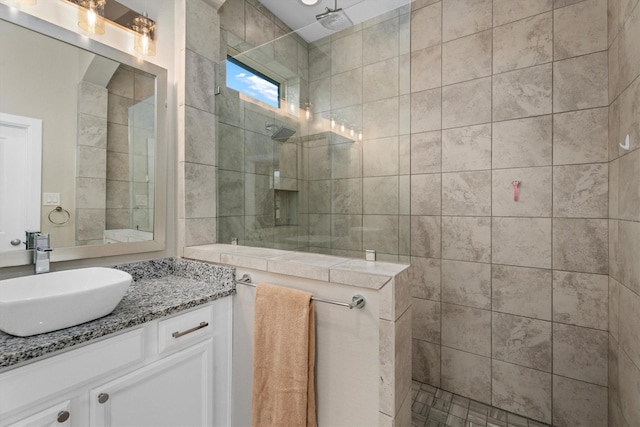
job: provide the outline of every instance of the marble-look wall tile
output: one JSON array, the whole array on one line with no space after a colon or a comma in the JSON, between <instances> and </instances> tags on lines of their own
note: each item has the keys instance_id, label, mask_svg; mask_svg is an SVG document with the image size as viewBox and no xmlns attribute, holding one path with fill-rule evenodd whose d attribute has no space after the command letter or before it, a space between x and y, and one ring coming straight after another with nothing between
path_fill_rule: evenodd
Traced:
<instances>
[{"instance_id":1,"label":"marble-look wall tile","mask_svg":"<svg viewBox=\"0 0 640 427\"><path fill-rule=\"evenodd\" d=\"M379 253L384 254L398 254L399 224L397 215L363 215L362 224L365 230L362 234L363 249L373 249Z\"/></svg>"},{"instance_id":2,"label":"marble-look wall tile","mask_svg":"<svg viewBox=\"0 0 640 427\"><path fill-rule=\"evenodd\" d=\"M385 214L396 215L399 213L398 208L399 195L398 182L398 176L390 176L386 177L370 177L362 179L362 206L364 214Z\"/></svg>"},{"instance_id":3,"label":"marble-look wall tile","mask_svg":"<svg viewBox=\"0 0 640 427\"><path fill-rule=\"evenodd\" d=\"M350 70L356 69L362 67L363 62L362 45L362 31L357 31L355 28L353 33L343 37L336 39L332 41L331 58L331 66L332 74L335 75Z\"/></svg>"},{"instance_id":4,"label":"marble-look wall tile","mask_svg":"<svg viewBox=\"0 0 640 427\"><path fill-rule=\"evenodd\" d=\"M477 124L486 123L491 121L491 78L487 77L444 87L442 89L442 124L443 128L450 128Z\"/></svg>"},{"instance_id":5,"label":"marble-look wall tile","mask_svg":"<svg viewBox=\"0 0 640 427\"><path fill-rule=\"evenodd\" d=\"M371 91L367 101L369 102L379 98L373 94L377 94L380 87L382 91L388 91L389 96L384 97L397 96L397 60L393 70L392 66L386 67L387 63L383 62L373 66L374 71L382 74L373 74L371 69L367 67L349 70L339 74L334 74L331 79L331 110L352 106L363 104L363 89ZM354 81L362 82L362 84L353 84ZM395 78L387 78L395 75Z\"/></svg>"},{"instance_id":6,"label":"marble-look wall tile","mask_svg":"<svg viewBox=\"0 0 640 427\"><path fill-rule=\"evenodd\" d=\"M412 335L413 339L421 340L430 342L434 344L440 344L441 340L441 303L417 298L412 298L412 323L413 331Z\"/></svg>"},{"instance_id":7,"label":"marble-look wall tile","mask_svg":"<svg viewBox=\"0 0 640 427\"><path fill-rule=\"evenodd\" d=\"M219 216L240 216L244 215L245 197L245 188L244 175L242 172L221 170L218 173L218 198L219 202L218 213Z\"/></svg>"},{"instance_id":8,"label":"marble-look wall tile","mask_svg":"<svg viewBox=\"0 0 640 427\"><path fill-rule=\"evenodd\" d=\"M437 216L414 216L411 216L411 252L412 256L435 258L441 258L441 217Z\"/></svg>"},{"instance_id":9,"label":"marble-look wall tile","mask_svg":"<svg viewBox=\"0 0 640 427\"><path fill-rule=\"evenodd\" d=\"M184 163L185 177L185 218L207 218L216 216L216 168L212 166L192 163Z\"/></svg>"},{"instance_id":10,"label":"marble-look wall tile","mask_svg":"<svg viewBox=\"0 0 640 427\"><path fill-rule=\"evenodd\" d=\"M184 246L191 246L207 244L218 241L217 239L216 226L216 220L215 216L210 218L190 218L184 219L185 223L185 239Z\"/></svg>"},{"instance_id":11,"label":"marble-look wall tile","mask_svg":"<svg viewBox=\"0 0 640 427\"><path fill-rule=\"evenodd\" d=\"M609 382L607 378L608 372L608 332L558 323L553 323L553 372L556 374L604 386Z\"/></svg>"},{"instance_id":12,"label":"marble-look wall tile","mask_svg":"<svg viewBox=\"0 0 640 427\"><path fill-rule=\"evenodd\" d=\"M186 161L210 165L216 165L216 152L215 148L216 128L216 118L214 114L187 106L185 108L185 141L184 158Z\"/></svg>"},{"instance_id":13,"label":"marble-look wall tile","mask_svg":"<svg viewBox=\"0 0 640 427\"><path fill-rule=\"evenodd\" d=\"M493 0L493 24L495 27L524 18L542 13L552 9L553 5L553 0L541 0L533 2L526 0Z\"/></svg>"},{"instance_id":14,"label":"marble-look wall tile","mask_svg":"<svg viewBox=\"0 0 640 427\"><path fill-rule=\"evenodd\" d=\"M486 357L469 353L446 347L442 347L442 376L441 387L451 392L465 396L472 396L474 400L480 401L490 405L491 387L491 359Z\"/></svg>"},{"instance_id":15,"label":"marble-look wall tile","mask_svg":"<svg viewBox=\"0 0 640 427\"><path fill-rule=\"evenodd\" d=\"M365 177L377 177L391 175L398 175L399 171L399 150L398 137L388 137L390 138L368 139L365 144L361 144L362 148L362 175ZM337 155L344 154L344 162L351 161L351 146L355 144L338 144L344 146L343 153L337 153L335 145L331 147L332 154L334 162L334 167Z\"/></svg>"},{"instance_id":16,"label":"marble-look wall tile","mask_svg":"<svg viewBox=\"0 0 640 427\"><path fill-rule=\"evenodd\" d=\"M606 106L608 102L608 64L606 52L601 52L555 62L553 70L553 111L557 112Z\"/></svg>"},{"instance_id":17,"label":"marble-look wall tile","mask_svg":"<svg viewBox=\"0 0 640 427\"><path fill-rule=\"evenodd\" d=\"M311 213L331 213L331 180L320 180L318 181L310 181L308 184L309 201L308 206L308 211Z\"/></svg>"},{"instance_id":18,"label":"marble-look wall tile","mask_svg":"<svg viewBox=\"0 0 640 427\"><path fill-rule=\"evenodd\" d=\"M389 59L398 56L399 52L399 43L403 35L400 31L400 19L396 17L392 19L388 19L376 24L363 29L362 37L363 53L363 64L366 65L376 62Z\"/></svg>"},{"instance_id":19,"label":"marble-look wall tile","mask_svg":"<svg viewBox=\"0 0 640 427\"><path fill-rule=\"evenodd\" d=\"M332 144L329 148L331 167L330 169L332 178L336 179L347 178L357 178L363 176L369 176L369 173L364 173L363 148L363 144L358 144L347 143L343 144ZM388 165L382 165L378 163L379 157L377 150L383 141L372 140L367 142L368 148L373 148L367 161L369 169L372 175L386 175L390 173L384 173L374 174L375 170L395 171L397 167L394 163L396 153L394 149L395 138L384 141L389 143L387 150L387 154L391 160ZM314 157L313 162L317 161Z\"/></svg>"},{"instance_id":20,"label":"marble-look wall tile","mask_svg":"<svg viewBox=\"0 0 640 427\"><path fill-rule=\"evenodd\" d=\"M479 309L452 304L442 303L442 345L484 356L490 357L491 353L491 311Z\"/></svg>"},{"instance_id":21,"label":"marble-look wall tile","mask_svg":"<svg viewBox=\"0 0 640 427\"><path fill-rule=\"evenodd\" d=\"M410 170L411 174L430 173L436 173L441 171L442 155L442 138L440 130L435 132L415 133L412 132L410 139L410 155L411 161Z\"/></svg>"},{"instance_id":22,"label":"marble-look wall tile","mask_svg":"<svg viewBox=\"0 0 640 427\"><path fill-rule=\"evenodd\" d=\"M443 9L442 14L443 18L442 33L444 42L482 31L491 28L492 24L492 0L443 0Z\"/></svg>"},{"instance_id":23,"label":"marble-look wall tile","mask_svg":"<svg viewBox=\"0 0 640 427\"><path fill-rule=\"evenodd\" d=\"M491 262L491 222L490 218L478 217L454 217L442 217L442 257L447 259L467 261L484 262Z\"/></svg>"},{"instance_id":24,"label":"marble-look wall tile","mask_svg":"<svg viewBox=\"0 0 640 427\"><path fill-rule=\"evenodd\" d=\"M363 215L331 215L331 233L332 239L331 244L332 248L338 249L359 251L363 251L363 234L362 230L363 224Z\"/></svg>"},{"instance_id":25,"label":"marble-look wall tile","mask_svg":"<svg viewBox=\"0 0 640 427\"><path fill-rule=\"evenodd\" d=\"M550 270L516 267L493 264L492 269L492 307L494 311L547 320L551 320L552 302L552 274Z\"/></svg>"},{"instance_id":26,"label":"marble-look wall tile","mask_svg":"<svg viewBox=\"0 0 640 427\"><path fill-rule=\"evenodd\" d=\"M105 149L107 148L107 121L106 117L101 117L80 113L78 115L78 140L77 144L80 146L87 146Z\"/></svg>"},{"instance_id":27,"label":"marble-look wall tile","mask_svg":"<svg viewBox=\"0 0 640 427\"><path fill-rule=\"evenodd\" d=\"M626 135L630 134L630 146L633 151L640 146L640 80L636 78L620 96L620 134L619 138L621 142ZM637 28L637 33L636 37L640 37L640 11L638 11L635 19ZM640 75L640 54L637 54L637 68L636 75ZM626 150L619 148L619 155L626 154Z\"/></svg>"},{"instance_id":28,"label":"marble-look wall tile","mask_svg":"<svg viewBox=\"0 0 640 427\"><path fill-rule=\"evenodd\" d=\"M108 173L110 179L128 180L129 174L128 155L123 153L114 153L108 152L103 148L96 148L88 146L79 146L76 148L77 158L77 177L105 179ZM118 156L119 155L124 156L127 162L123 165L116 162L107 172L107 160Z\"/></svg>"},{"instance_id":29,"label":"marble-look wall tile","mask_svg":"<svg viewBox=\"0 0 640 427\"><path fill-rule=\"evenodd\" d=\"M537 167L533 168L525 168L492 170L492 215L497 216L503 216L518 217L522 216L533 217L550 217L552 212L551 194L552 182L552 167ZM512 180L519 180L519 200L514 201Z\"/></svg>"},{"instance_id":30,"label":"marble-look wall tile","mask_svg":"<svg viewBox=\"0 0 640 427\"><path fill-rule=\"evenodd\" d=\"M608 307L607 302L609 293L607 276L582 273L577 273L561 271L554 271L553 276L553 321L603 330L608 330Z\"/></svg>"},{"instance_id":31,"label":"marble-look wall tile","mask_svg":"<svg viewBox=\"0 0 640 427\"><path fill-rule=\"evenodd\" d=\"M464 172L442 173L442 215L491 216L491 171L473 171L469 172Z\"/></svg>"},{"instance_id":32,"label":"marble-look wall tile","mask_svg":"<svg viewBox=\"0 0 640 427\"><path fill-rule=\"evenodd\" d=\"M618 221L618 230L618 258L621 282L636 293L640 295L640 263L637 262L640 252L640 222Z\"/></svg>"},{"instance_id":33,"label":"marble-look wall tile","mask_svg":"<svg viewBox=\"0 0 640 427\"><path fill-rule=\"evenodd\" d=\"M411 133L427 132L441 129L442 90L439 88L430 90L413 93L411 95ZM384 117L380 117L379 120L384 120ZM393 112L388 113L393 115Z\"/></svg>"},{"instance_id":34,"label":"marble-look wall tile","mask_svg":"<svg viewBox=\"0 0 640 427\"><path fill-rule=\"evenodd\" d=\"M411 176L411 215L440 215L441 211L441 203L440 196L442 189L442 176L439 174L415 174ZM379 189L375 189L374 192L379 195ZM385 203L389 203L388 199Z\"/></svg>"},{"instance_id":35,"label":"marble-look wall tile","mask_svg":"<svg viewBox=\"0 0 640 427\"><path fill-rule=\"evenodd\" d=\"M203 28L219 28L221 17L214 8L204 2L199 1L197 2L185 2L186 16L185 35L186 48L214 61L219 60L220 33L216 31L199 31ZM238 11L231 7L234 12ZM238 25L243 24L238 21ZM237 15L231 15L230 18Z\"/></svg>"},{"instance_id":36,"label":"marble-look wall tile","mask_svg":"<svg viewBox=\"0 0 640 427\"><path fill-rule=\"evenodd\" d=\"M274 39L275 27L272 16L269 16L269 11L263 11L261 7L260 9L249 4L245 4L245 31L244 38L247 43L254 47L262 46L270 42ZM246 24L251 23L251 25Z\"/></svg>"},{"instance_id":37,"label":"marble-look wall tile","mask_svg":"<svg viewBox=\"0 0 640 427\"><path fill-rule=\"evenodd\" d=\"M492 259L494 263L526 267L551 268L551 219L543 218L502 218L494 217L492 231Z\"/></svg>"},{"instance_id":38,"label":"marble-look wall tile","mask_svg":"<svg viewBox=\"0 0 640 427\"><path fill-rule=\"evenodd\" d=\"M366 129L368 139L373 139L398 135L399 126L398 111L398 98L394 97L363 104L363 128Z\"/></svg>"},{"instance_id":39,"label":"marble-look wall tile","mask_svg":"<svg viewBox=\"0 0 640 427\"><path fill-rule=\"evenodd\" d=\"M559 427L579 427L602 426L607 425L607 388L555 375L553 377L553 425Z\"/></svg>"},{"instance_id":40,"label":"marble-look wall tile","mask_svg":"<svg viewBox=\"0 0 640 427\"><path fill-rule=\"evenodd\" d=\"M634 151L621 157L619 163L618 213L619 218L625 220L640 221L640 150L634 150Z\"/></svg>"},{"instance_id":41,"label":"marble-look wall tile","mask_svg":"<svg viewBox=\"0 0 640 427\"><path fill-rule=\"evenodd\" d=\"M444 130L442 133L442 172L463 171L491 169L491 148L492 144L490 123L479 125Z\"/></svg>"},{"instance_id":42,"label":"marble-look wall tile","mask_svg":"<svg viewBox=\"0 0 640 427\"><path fill-rule=\"evenodd\" d=\"M487 264L457 261L442 260L442 269L441 273L442 281L442 301L445 302L489 310L491 307L491 265Z\"/></svg>"},{"instance_id":43,"label":"marble-look wall tile","mask_svg":"<svg viewBox=\"0 0 640 427\"><path fill-rule=\"evenodd\" d=\"M334 214L361 214L363 211L363 180L358 178L352 178L348 179L336 179L332 181L331 190L331 212Z\"/></svg>"},{"instance_id":44,"label":"marble-look wall tile","mask_svg":"<svg viewBox=\"0 0 640 427\"><path fill-rule=\"evenodd\" d=\"M624 351L620 351L619 365L620 379L619 390L620 400L620 404L624 418L633 422L640 420L640 400L636 397L640 396L640 371L627 356Z\"/></svg>"},{"instance_id":45,"label":"marble-look wall tile","mask_svg":"<svg viewBox=\"0 0 640 427\"><path fill-rule=\"evenodd\" d=\"M185 104L210 113L215 113L215 63L211 60L189 50L185 50Z\"/></svg>"},{"instance_id":46,"label":"marble-look wall tile","mask_svg":"<svg viewBox=\"0 0 640 427\"><path fill-rule=\"evenodd\" d=\"M309 82L309 96L311 103L311 112L315 114L317 113L329 111L331 108L331 80L330 76L325 78Z\"/></svg>"},{"instance_id":47,"label":"marble-look wall tile","mask_svg":"<svg viewBox=\"0 0 640 427\"><path fill-rule=\"evenodd\" d=\"M78 112L106 119L108 115L108 90L101 86L91 83L82 81L84 82L79 83L78 90Z\"/></svg>"},{"instance_id":48,"label":"marble-look wall tile","mask_svg":"<svg viewBox=\"0 0 640 427\"><path fill-rule=\"evenodd\" d=\"M552 345L552 322L505 314L494 313L492 323L492 358L551 373L552 361L551 353Z\"/></svg>"},{"instance_id":49,"label":"marble-look wall tile","mask_svg":"<svg viewBox=\"0 0 640 427\"><path fill-rule=\"evenodd\" d=\"M604 162L608 160L607 142L608 136L608 108L599 108L553 115L553 133L554 137L553 150L553 160L555 165L585 163Z\"/></svg>"},{"instance_id":50,"label":"marble-look wall tile","mask_svg":"<svg viewBox=\"0 0 640 427\"><path fill-rule=\"evenodd\" d=\"M107 192L105 179L88 178L78 177L76 180L76 208L85 208L96 209L100 208L104 209L106 205L105 201ZM127 191L125 192L127 200L126 206L129 207L128 198L128 182L127 185ZM116 206L108 205L112 208L120 207L120 205ZM110 181L113 183L117 183L117 181Z\"/></svg>"},{"instance_id":51,"label":"marble-look wall tile","mask_svg":"<svg viewBox=\"0 0 640 427\"><path fill-rule=\"evenodd\" d=\"M492 405L508 411L551 424L551 409L552 383L551 374L532 369L503 362L493 359L492 364Z\"/></svg>"},{"instance_id":52,"label":"marble-look wall tile","mask_svg":"<svg viewBox=\"0 0 640 427\"><path fill-rule=\"evenodd\" d=\"M619 343L629 357L636 365L640 365L640 319L638 315L640 312L640 296L632 292L625 286L620 286L619 315L620 322L619 333Z\"/></svg>"},{"instance_id":53,"label":"marble-look wall tile","mask_svg":"<svg viewBox=\"0 0 640 427\"><path fill-rule=\"evenodd\" d=\"M553 171L553 203L554 217L606 218L608 214L608 164L588 164L586 165L554 166Z\"/></svg>"},{"instance_id":54,"label":"marble-look wall tile","mask_svg":"<svg viewBox=\"0 0 640 427\"><path fill-rule=\"evenodd\" d=\"M438 2L432 5L415 10L411 15L411 50L414 51L423 49L427 47L436 45L441 43L442 39L442 2Z\"/></svg>"},{"instance_id":55,"label":"marble-look wall tile","mask_svg":"<svg viewBox=\"0 0 640 427\"><path fill-rule=\"evenodd\" d=\"M558 218L553 220L553 269L602 274L608 274L608 224L606 219L564 219Z\"/></svg>"},{"instance_id":56,"label":"marble-look wall tile","mask_svg":"<svg viewBox=\"0 0 640 427\"><path fill-rule=\"evenodd\" d=\"M493 79L493 120L497 121L548 114L552 112L552 68L550 63L496 75Z\"/></svg>"},{"instance_id":57,"label":"marble-look wall tile","mask_svg":"<svg viewBox=\"0 0 640 427\"><path fill-rule=\"evenodd\" d=\"M220 123L218 125L217 147L218 151L217 156L219 163L221 169L240 171L243 171L245 162L244 159L244 133L241 128Z\"/></svg>"},{"instance_id":58,"label":"marble-look wall tile","mask_svg":"<svg viewBox=\"0 0 640 427\"><path fill-rule=\"evenodd\" d=\"M563 8L553 11L554 29L554 59L559 60L600 51L607 49L607 0L588 0Z\"/></svg>"},{"instance_id":59,"label":"marble-look wall tile","mask_svg":"<svg viewBox=\"0 0 640 427\"><path fill-rule=\"evenodd\" d=\"M413 339L412 346L412 379L437 387L441 387L440 378L440 362L441 346L439 345L415 339Z\"/></svg>"},{"instance_id":60,"label":"marble-look wall tile","mask_svg":"<svg viewBox=\"0 0 640 427\"><path fill-rule=\"evenodd\" d=\"M613 278L609 276L608 279L608 330L610 334L615 340L619 340L619 326L620 288L620 284Z\"/></svg>"},{"instance_id":61,"label":"marble-look wall tile","mask_svg":"<svg viewBox=\"0 0 640 427\"><path fill-rule=\"evenodd\" d=\"M551 62L552 58L553 22L552 13L548 12L498 27L493 30L493 73L500 73Z\"/></svg>"},{"instance_id":62,"label":"marble-look wall tile","mask_svg":"<svg viewBox=\"0 0 640 427\"><path fill-rule=\"evenodd\" d=\"M479 78L491 75L492 35L491 31L487 30L480 33L454 40L443 44L442 47L442 84L447 85Z\"/></svg>"},{"instance_id":63,"label":"marble-look wall tile","mask_svg":"<svg viewBox=\"0 0 640 427\"><path fill-rule=\"evenodd\" d=\"M76 240L80 241L93 240L103 240L106 221L106 209L77 209L75 221Z\"/></svg>"},{"instance_id":64,"label":"marble-look wall tile","mask_svg":"<svg viewBox=\"0 0 640 427\"><path fill-rule=\"evenodd\" d=\"M497 122L493 122L492 168L507 168L551 165L552 161L552 115Z\"/></svg>"},{"instance_id":65,"label":"marble-look wall tile","mask_svg":"<svg viewBox=\"0 0 640 427\"><path fill-rule=\"evenodd\" d=\"M442 46L438 44L421 50L416 50L411 53L411 92L416 92L430 89L438 87L442 85Z\"/></svg>"},{"instance_id":66,"label":"marble-look wall tile","mask_svg":"<svg viewBox=\"0 0 640 427\"><path fill-rule=\"evenodd\" d=\"M408 273L411 286L411 297L418 298L440 301L441 297L441 260L438 259L426 258L412 256Z\"/></svg>"}]
</instances>

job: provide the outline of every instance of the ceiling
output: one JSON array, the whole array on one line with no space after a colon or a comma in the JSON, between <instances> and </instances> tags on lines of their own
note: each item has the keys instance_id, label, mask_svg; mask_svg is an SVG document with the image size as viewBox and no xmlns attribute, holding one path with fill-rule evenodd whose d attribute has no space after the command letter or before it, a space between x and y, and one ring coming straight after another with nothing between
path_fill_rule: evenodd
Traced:
<instances>
[{"instance_id":1,"label":"ceiling","mask_svg":"<svg viewBox=\"0 0 640 427\"><path fill-rule=\"evenodd\" d=\"M314 6L306 6L298 0L258 0L270 11L308 42L312 42L331 34L333 31L326 29L316 21L315 16L325 11L327 7L335 9L335 0L321 0ZM338 8L342 8L355 24L361 23L384 13L398 8L409 3L411 0L338 0Z\"/></svg>"}]
</instances>

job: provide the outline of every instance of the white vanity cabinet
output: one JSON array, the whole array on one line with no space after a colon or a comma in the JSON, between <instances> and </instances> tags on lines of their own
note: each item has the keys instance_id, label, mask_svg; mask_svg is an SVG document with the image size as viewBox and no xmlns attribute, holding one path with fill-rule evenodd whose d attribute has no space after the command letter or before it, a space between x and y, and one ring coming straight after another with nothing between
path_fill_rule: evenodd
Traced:
<instances>
[{"instance_id":1,"label":"white vanity cabinet","mask_svg":"<svg viewBox=\"0 0 640 427\"><path fill-rule=\"evenodd\" d=\"M223 298L174 316L149 322L114 336L38 361L0 373L0 427L37 426L66 426L70 427L105 426L119 427L140 426L230 426L229 410L231 347L231 298Z\"/></svg>"}]
</instances>

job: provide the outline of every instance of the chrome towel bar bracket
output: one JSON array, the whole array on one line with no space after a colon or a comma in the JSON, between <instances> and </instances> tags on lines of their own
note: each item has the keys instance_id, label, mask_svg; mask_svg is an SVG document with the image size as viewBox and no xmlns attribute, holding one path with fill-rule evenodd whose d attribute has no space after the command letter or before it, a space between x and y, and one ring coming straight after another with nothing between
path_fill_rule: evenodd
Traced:
<instances>
[{"instance_id":1,"label":"chrome towel bar bracket","mask_svg":"<svg viewBox=\"0 0 640 427\"><path fill-rule=\"evenodd\" d=\"M357 294L352 297L351 303L342 302L333 300L324 299L322 298L312 297L312 300L319 302L331 304L346 307L350 309L356 308L361 309L365 306L366 302L364 296ZM241 284L253 287L257 287L252 281L251 277L248 273L244 273L240 279L235 280L236 284Z\"/></svg>"}]
</instances>

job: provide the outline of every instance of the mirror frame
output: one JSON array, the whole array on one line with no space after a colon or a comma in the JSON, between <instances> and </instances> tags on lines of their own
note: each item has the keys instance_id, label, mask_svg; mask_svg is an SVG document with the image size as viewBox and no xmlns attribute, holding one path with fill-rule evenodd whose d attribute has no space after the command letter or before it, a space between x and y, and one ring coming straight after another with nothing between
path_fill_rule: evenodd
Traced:
<instances>
[{"instance_id":1,"label":"mirror frame","mask_svg":"<svg viewBox=\"0 0 640 427\"><path fill-rule=\"evenodd\" d=\"M154 205L154 222L153 237L151 241L56 248L54 241L51 262L56 262L131 254L159 251L166 249L167 183L167 154L168 146L166 138L167 116L167 70L161 67L99 42L8 6L0 2L0 19L25 28L40 34L108 58L156 76L156 139ZM32 263L32 251L23 250L0 253L0 267L27 265Z\"/></svg>"}]
</instances>

